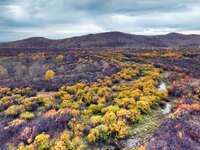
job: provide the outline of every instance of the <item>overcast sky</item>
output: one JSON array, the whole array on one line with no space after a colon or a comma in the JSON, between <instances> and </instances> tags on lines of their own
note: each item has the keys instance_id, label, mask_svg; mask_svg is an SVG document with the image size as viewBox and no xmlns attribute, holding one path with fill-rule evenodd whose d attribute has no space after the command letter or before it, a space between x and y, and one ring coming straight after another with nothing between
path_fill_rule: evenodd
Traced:
<instances>
[{"instance_id":1,"label":"overcast sky","mask_svg":"<svg viewBox=\"0 0 200 150\"><path fill-rule=\"evenodd\" d=\"M188 34L200 34L200 0L0 0L0 41L5 41L16 40L34 36L40 36L54 39L58 39L87 34L111 31L118 31L135 34L143 34L147 35L164 34L171 32L176 32Z\"/></svg>"}]
</instances>

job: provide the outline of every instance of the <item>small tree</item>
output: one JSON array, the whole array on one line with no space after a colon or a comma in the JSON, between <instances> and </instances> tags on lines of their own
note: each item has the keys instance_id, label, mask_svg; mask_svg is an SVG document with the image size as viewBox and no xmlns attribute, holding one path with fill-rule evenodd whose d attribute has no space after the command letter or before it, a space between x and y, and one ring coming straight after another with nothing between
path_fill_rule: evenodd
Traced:
<instances>
[{"instance_id":1,"label":"small tree","mask_svg":"<svg viewBox=\"0 0 200 150\"><path fill-rule=\"evenodd\" d=\"M46 70L45 76L45 80L52 80L54 78L55 74L56 73L52 70L48 70L47 72Z\"/></svg>"}]
</instances>

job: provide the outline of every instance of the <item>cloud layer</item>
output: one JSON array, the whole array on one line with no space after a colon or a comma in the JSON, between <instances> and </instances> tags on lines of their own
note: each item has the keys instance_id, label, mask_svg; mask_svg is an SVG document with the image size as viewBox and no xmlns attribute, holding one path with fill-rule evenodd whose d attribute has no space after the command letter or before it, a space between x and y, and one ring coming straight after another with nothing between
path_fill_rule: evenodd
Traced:
<instances>
[{"instance_id":1,"label":"cloud layer","mask_svg":"<svg viewBox=\"0 0 200 150\"><path fill-rule=\"evenodd\" d=\"M0 0L0 41L5 41L21 39L33 36L43 36L49 38L57 39L86 34L111 31L120 31L135 34L144 34L148 35L157 34L163 34L171 32L177 32L189 34L192 33L200 34L200 0L159 0L161 1L153 0L109 0Z\"/></svg>"}]
</instances>

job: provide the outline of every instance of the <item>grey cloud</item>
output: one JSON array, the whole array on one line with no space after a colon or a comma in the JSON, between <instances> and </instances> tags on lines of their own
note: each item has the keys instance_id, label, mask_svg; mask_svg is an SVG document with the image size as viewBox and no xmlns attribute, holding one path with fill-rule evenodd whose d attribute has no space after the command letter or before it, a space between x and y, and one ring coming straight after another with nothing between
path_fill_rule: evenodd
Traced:
<instances>
[{"instance_id":1,"label":"grey cloud","mask_svg":"<svg viewBox=\"0 0 200 150\"><path fill-rule=\"evenodd\" d=\"M112 31L116 30L133 33L143 33L148 30L153 31L177 31L181 32L187 30L199 31L200 27L197 25L200 20L200 4L199 0L159 0L161 1L153 0L101 0L0 0L0 41L5 40L9 40L23 38L33 36L37 36L37 34L43 35L52 38L58 38L63 37L66 33L66 37L76 35L86 34L91 32Z\"/></svg>"}]
</instances>

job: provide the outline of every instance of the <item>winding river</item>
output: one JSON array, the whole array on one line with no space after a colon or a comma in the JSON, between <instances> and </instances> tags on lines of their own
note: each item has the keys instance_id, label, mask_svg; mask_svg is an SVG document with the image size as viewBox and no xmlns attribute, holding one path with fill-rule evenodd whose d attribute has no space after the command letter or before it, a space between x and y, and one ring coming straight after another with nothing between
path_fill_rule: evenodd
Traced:
<instances>
[{"instance_id":1,"label":"winding river","mask_svg":"<svg viewBox=\"0 0 200 150\"><path fill-rule=\"evenodd\" d=\"M171 112L171 103L169 102L167 102L165 106L162 110L163 115L164 114L167 114ZM158 89L159 91L166 90L167 90L166 84L163 82L159 85Z\"/></svg>"}]
</instances>

